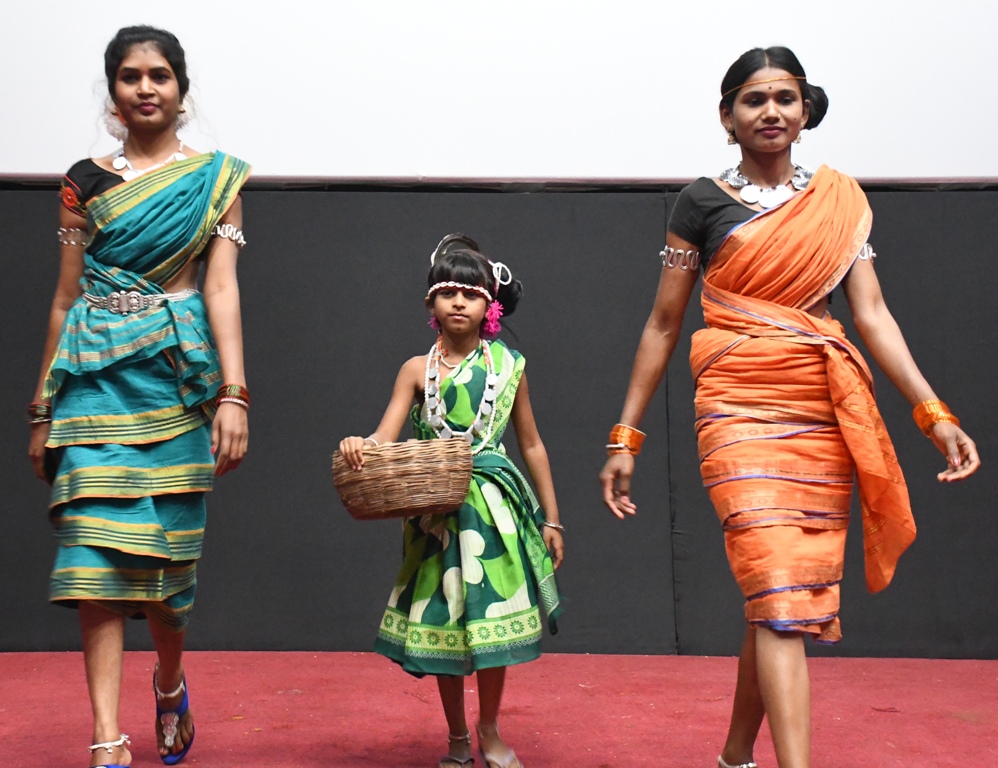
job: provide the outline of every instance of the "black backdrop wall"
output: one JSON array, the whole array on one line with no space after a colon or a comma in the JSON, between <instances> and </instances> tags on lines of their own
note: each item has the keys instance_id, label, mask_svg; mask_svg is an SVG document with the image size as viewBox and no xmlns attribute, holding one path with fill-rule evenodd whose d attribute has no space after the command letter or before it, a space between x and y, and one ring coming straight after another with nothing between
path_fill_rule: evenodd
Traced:
<instances>
[{"instance_id":1,"label":"black backdrop wall","mask_svg":"<svg viewBox=\"0 0 998 768\"><path fill-rule=\"evenodd\" d=\"M602 507L597 481L607 430L618 417L636 344L654 295L665 224L675 193L658 190L545 191L419 190L274 190L257 186L243 196L248 240L240 266L249 383L253 393L250 454L240 471L221 479L209 500L209 526L189 644L193 649L368 650L400 558L398 523L355 523L342 509L330 483L329 454L344 434L366 434L377 424L402 360L426 351L433 340L422 305L429 252L444 233L463 230L478 239L486 253L511 265L527 290L505 339L525 354L533 404L551 459L567 534L567 562L559 574L566 610L559 635L546 641L546 650L566 652L735 654L743 631L741 600L725 564L720 528L699 479L693 430L692 387L687 360L689 331L700 325L698 302L690 302L686 334L644 425L649 434L634 490L640 515L621 524ZM945 487L934 480L943 460L915 428L907 405L881 376L878 397L909 481L920 537L903 559L893 586L875 597L865 593L858 516L851 532L842 613L845 641L833 650L814 647L815 653L998 658L994 505L998 486L988 464L998 451L998 418L990 405L998 328L994 298L993 225L998 213L998 191L870 189L878 267L887 298L923 371L977 440L986 466L968 483ZM5 374L0 380L0 486L3 496L0 547L0 650L77 649L76 614L45 602L53 544L46 517L47 488L32 476L25 455L27 432L22 415L34 385L57 262L55 239L57 201L53 186L6 185L0 192L5 319L0 328ZM848 326L845 298L838 293L831 309ZM146 647L143 627L131 622L130 643Z\"/></svg>"}]
</instances>

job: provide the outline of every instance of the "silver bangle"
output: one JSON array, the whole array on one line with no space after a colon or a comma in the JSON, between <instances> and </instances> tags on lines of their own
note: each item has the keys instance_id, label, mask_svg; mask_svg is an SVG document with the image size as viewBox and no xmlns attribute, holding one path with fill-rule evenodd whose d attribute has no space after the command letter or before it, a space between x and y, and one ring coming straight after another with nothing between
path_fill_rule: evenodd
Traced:
<instances>
[{"instance_id":1,"label":"silver bangle","mask_svg":"<svg viewBox=\"0 0 998 768\"><path fill-rule=\"evenodd\" d=\"M700 253L696 250L687 250L677 249L667 246L659 253L662 259L663 267L673 269L677 267L683 271L691 270L695 271L699 268L700 262Z\"/></svg>"},{"instance_id":2,"label":"silver bangle","mask_svg":"<svg viewBox=\"0 0 998 768\"><path fill-rule=\"evenodd\" d=\"M244 247L246 243L242 230L230 224L217 224L212 231L212 235L231 240L240 248Z\"/></svg>"},{"instance_id":3,"label":"silver bangle","mask_svg":"<svg viewBox=\"0 0 998 768\"><path fill-rule=\"evenodd\" d=\"M544 520L541 524L542 527L547 527L552 528L564 533L565 531L564 526L559 523L555 523Z\"/></svg>"},{"instance_id":4,"label":"silver bangle","mask_svg":"<svg viewBox=\"0 0 998 768\"><path fill-rule=\"evenodd\" d=\"M369 436L364 438L364 442L368 442L369 440L372 444L373 442L374 447L379 447L379 442L372 437L370 436Z\"/></svg>"},{"instance_id":5,"label":"silver bangle","mask_svg":"<svg viewBox=\"0 0 998 768\"><path fill-rule=\"evenodd\" d=\"M219 405L223 403L232 403L241 407L247 411L249 407L249 403L244 400L244 399L236 397L223 397L216 400L216 405Z\"/></svg>"},{"instance_id":6,"label":"silver bangle","mask_svg":"<svg viewBox=\"0 0 998 768\"><path fill-rule=\"evenodd\" d=\"M68 228L60 227L57 231L57 237L61 245L73 246L80 245L85 246L89 244L86 230L79 228Z\"/></svg>"},{"instance_id":7,"label":"silver bangle","mask_svg":"<svg viewBox=\"0 0 998 768\"><path fill-rule=\"evenodd\" d=\"M866 242L857 255L857 259L865 261L872 261L876 259L877 255L874 251L870 243Z\"/></svg>"}]
</instances>

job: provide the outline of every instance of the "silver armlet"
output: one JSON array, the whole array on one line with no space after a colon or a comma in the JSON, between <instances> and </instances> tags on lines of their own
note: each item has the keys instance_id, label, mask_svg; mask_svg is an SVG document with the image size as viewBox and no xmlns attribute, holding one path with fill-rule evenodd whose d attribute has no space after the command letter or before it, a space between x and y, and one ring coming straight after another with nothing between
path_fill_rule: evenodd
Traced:
<instances>
[{"instance_id":1,"label":"silver armlet","mask_svg":"<svg viewBox=\"0 0 998 768\"><path fill-rule=\"evenodd\" d=\"M700 262L700 252L695 250L687 250L677 249L667 246L660 253L662 260L663 267L672 269L678 268L684 271L692 270L695 271L699 268Z\"/></svg>"},{"instance_id":2,"label":"silver armlet","mask_svg":"<svg viewBox=\"0 0 998 768\"><path fill-rule=\"evenodd\" d=\"M877 255L874 251L870 243L866 242L858 253L857 258L864 261L872 261L876 259Z\"/></svg>"},{"instance_id":3,"label":"silver armlet","mask_svg":"<svg viewBox=\"0 0 998 768\"><path fill-rule=\"evenodd\" d=\"M211 235L231 240L240 248L244 247L246 243L242 230L237 228L231 224L217 224L213 230Z\"/></svg>"},{"instance_id":4,"label":"silver armlet","mask_svg":"<svg viewBox=\"0 0 998 768\"><path fill-rule=\"evenodd\" d=\"M68 228L60 227L57 231L57 237L61 245L70 245L74 246L79 245L85 246L89 244L86 230L79 228Z\"/></svg>"}]
</instances>

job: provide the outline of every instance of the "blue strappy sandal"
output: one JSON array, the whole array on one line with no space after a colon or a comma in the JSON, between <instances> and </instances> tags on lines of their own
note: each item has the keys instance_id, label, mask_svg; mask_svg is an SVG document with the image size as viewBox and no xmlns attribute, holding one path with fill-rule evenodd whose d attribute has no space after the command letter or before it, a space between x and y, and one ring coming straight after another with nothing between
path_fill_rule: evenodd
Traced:
<instances>
[{"instance_id":1,"label":"blue strappy sandal","mask_svg":"<svg viewBox=\"0 0 998 768\"><path fill-rule=\"evenodd\" d=\"M168 750L173 747L178 731L179 720L189 711L189 703L185 675L176 690L165 694L159 690L156 679L157 666L153 676L153 686L156 699L156 714L163 731L164 745ZM169 752L165 755L160 755L161 761L166 765L172 766L181 762L185 757L193 744L195 734L195 730L192 723L189 739L182 750L177 753ZM179 705L173 710L164 710L160 708L159 702L165 699L174 697L183 691L183 697Z\"/></svg>"},{"instance_id":2,"label":"blue strappy sandal","mask_svg":"<svg viewBox=\"0 0 998 768\"><path fill-rule=\"evenodd\" d=\"M108 754L112 754L115 747L123 746L130 746L129 736L125 734L120 734L120 738L115 741L99 743L90 745L89 750L91 754L101 749L105 749ZM127 768L119 764L102 764L99 768Z\"/></svg>"}]
</instances>

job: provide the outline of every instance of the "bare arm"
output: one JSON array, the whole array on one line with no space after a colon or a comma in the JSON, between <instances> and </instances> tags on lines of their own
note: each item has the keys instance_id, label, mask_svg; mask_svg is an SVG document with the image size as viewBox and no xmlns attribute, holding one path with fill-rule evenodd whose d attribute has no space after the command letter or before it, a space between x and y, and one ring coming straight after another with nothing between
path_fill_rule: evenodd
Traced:
<instances>
[{"instance_id":1,"label":"bare arm","mask_svg":"<svg viewBox=\"0 0 998 768\"><path fill-rule=\"evenodd\" d=\"M900 329L885 303L872 261L857 260L846 277L843 285L857 331L879 367L913 407L921 402L937 397L919 370L907 346ZM958 427L950 423L942 422L933 426L931 436L934 443L948 460L948 468L937 476L942 481L960 480L974 473L980 464L974 442Z\"/></svg>"},{"instance_id":2,"label":"bare arm","mask_svg":"<svg viewBox=\"0 0 998 768\"><path fill-rule=\"evenodd\" d=\"M663 267L654 306L642 333L635 359L620 422L637 429L659 384L679 338L684 314L698 276L697 272ZM617 454L609 457L600 475L603 492L604 503L619 518L637 511L630 497L630 483L634 467L634 457L629 454ZM684 250L697 249L694 245L669 232L666 246Z\"/></svg>"},{"instance_id":3,"label":"bare arm","mask_svg":"<svg viewBox=\"0 0 998 768\"><path fill-rule=\"evenodd\" d=\"M560 526L560 519L549 460L546 450L538 431L530 402L526 374L523 374L518 386L511 416L519 448L545 514L545 521ZM564 545L562 533L560 529L544 526L542 532L546 546L552 555L554 567L558 569L564 557Z\"/></svg>"},{"instance_id":4,"label":"bare arm","mask_svg":"<svg viewBox=\"0 0 998 768\"><path fill-rule=\"evenodd\" d=\"M219 358L223 383L246 386L243 356L243 344L239 288L237 278L238 245L226 238L214 237L207 252L204 288L204 298ZM212 427L212 451L216 459L215 475L221 475L237 467L248 450L248 422L246 409L234 403L221 403L219 407ZM242 229L241 198L237 197L221 221Z\"/></svg>"},{"instance_id":5,"label":"bare arm","mask_svg":"<svg viewBox=\"0 0 998 768\"><path fill-rule=\"evenodd\" d=\"M340 442L339 449L347 463L356 470L360 470L364 464L363 449L366 440L370 440L378 444L396 441L406 421L413 402L422 390L426 360L424 356L417 356L407 361L400 370L395 383L390 401L376 431L367 438L356 436L347 437Z\"/></svg>"},{"instance_id":6,"label":"bare arm","mask_svg":"<svg viewBox=\"0 0 998 768\"><path fill-rule=\"evenodd\" d=\"M51 306L41 368L33 398L36 403L41 401L45 379L70 308L82 292L79 283L83 270L84 245L80 243L76 245L60 245L60 264L59 275ZM28 453L36 476L44 480L44 447L50 433L50 423L32 424ZM59 225L64 228L86 230L86 220L60 205L59 214Z\"/></svg>"}]
</instances>

